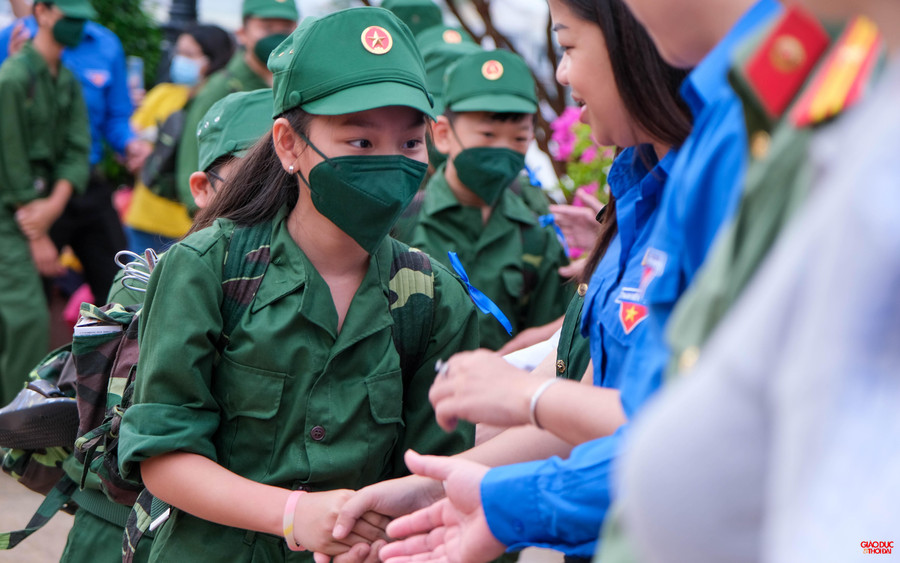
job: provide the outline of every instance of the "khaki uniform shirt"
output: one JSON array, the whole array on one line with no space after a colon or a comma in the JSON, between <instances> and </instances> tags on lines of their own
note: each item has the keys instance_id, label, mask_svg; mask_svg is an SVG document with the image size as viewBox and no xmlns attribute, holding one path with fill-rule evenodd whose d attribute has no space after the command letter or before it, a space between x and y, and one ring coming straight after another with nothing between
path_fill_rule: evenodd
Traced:
<instances>
[{"instance_id":1,"label":"khaki uniform shirt","mask_svg":"<svg viewBox=\"0 0 900 563\"><path fill-rule=\"evenodd\" d=\"M448 251L456 252L472 284L490 298L510 320L514 335L523 329L545 324L562 316L573 291L558 274L557 269L568 262L552 228L541 228L534 214L521 199L509 190L504 191L485 224L480 208L461 205L452 192L445 178L443 165L430 180L426 188L425 197L412 238L411 245L429 254L435 260L449 266ZM493 316L479 315L481 346L497 351L511 338ZM538 243L526 249L526 236Z\"/></svg>"}]
</instances>

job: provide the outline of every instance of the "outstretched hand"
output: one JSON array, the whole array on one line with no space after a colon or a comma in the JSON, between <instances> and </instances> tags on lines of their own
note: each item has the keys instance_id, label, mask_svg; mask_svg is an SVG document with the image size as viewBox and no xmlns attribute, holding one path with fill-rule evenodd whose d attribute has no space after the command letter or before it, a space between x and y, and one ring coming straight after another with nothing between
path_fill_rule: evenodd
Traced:
<instances>
[{"instance_id":1,"label":"outstretched hand","mask_svg":"<svg viewBox=\"0 0 900 563\"><path fill-rule=\"evenodd\" d=\"M387 526L388 535L400 539L381 548L379 556L385 563L431 562L448 563L483 563L493 559L505 552L505 546L494 537L489 529L481 503L480 490L481 482L489 467L462 459L420 455L409 450L405 457L407 465L414 473L442 481L447 497L428 507L398 519Z\"/></svg>"}]
</instances>

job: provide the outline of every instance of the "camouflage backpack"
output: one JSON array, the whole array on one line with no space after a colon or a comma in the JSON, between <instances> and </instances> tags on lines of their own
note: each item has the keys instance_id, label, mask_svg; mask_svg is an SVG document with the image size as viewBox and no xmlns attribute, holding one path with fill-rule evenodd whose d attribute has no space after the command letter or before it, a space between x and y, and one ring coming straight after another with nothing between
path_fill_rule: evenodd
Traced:
<instances>
[{"instance_id":1,"label":"camouflage backpack","mask_svg":"<svg viewBox=\"0 0 900 563\"><path fill-rule=\"evenodd\" d=\"M140 538L149 532L151 523L164 513L167 507L151 495L140 481L126 478L120 470L117 445L122 417L132 400L138 356L137 333L141 306L108 305L101 308L84 302L71 346L63 347L64 355L52 356L59 371L75 372L77 380L78 425L75 456L84 466L81 488L89 476L99 477L101 490L113 501L133 507L126 521L123 542L123 561L131 561ZM403 373L411 375L423 356L432 330L433 318L434 278L430 258L392 239L393 260L390 271L389 294L390 309L394 322L392 338L400 355ZM224 346L255 295L269 262L270 222L248 227L236 227L230 239L222 274L224 325L220 348ZM71 498L79 493L79 485L62 471L62 462L71 452L71 448L53 448L47 453L22 451L15 459L52 466L45 476L42 492L51 491L25 529L0 535L0 549L11 549L47 522L58 510L69 508ZM33 373L49 373L44 361Z\"/></svg>"}]
</instances>

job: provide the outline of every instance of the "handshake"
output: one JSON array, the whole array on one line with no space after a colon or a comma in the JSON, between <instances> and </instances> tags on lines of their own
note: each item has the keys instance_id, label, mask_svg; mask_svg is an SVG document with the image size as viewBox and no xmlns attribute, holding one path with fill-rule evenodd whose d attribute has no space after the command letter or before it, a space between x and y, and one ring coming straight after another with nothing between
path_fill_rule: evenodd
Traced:
<instances>
[{"instance_id":1,"label":"handshake","mask_svg":"<svg viewBox=\"0 0 900 563\"><path fill-rule=\"evenodd\" d=\"M505 546L492 535L486 521L480 498L480 482L489 467L465 459L425 456L409 451L406 455L406 463L414 475L373 484L356 492L341 490L303 495L295 507L294 541L313 551L316 563L363 563L382 561L389 563L426 562L471 563L491 560L505 552ZM332 518L322 518L322 514L329 514Z\"/></svg>"}]
</instances>

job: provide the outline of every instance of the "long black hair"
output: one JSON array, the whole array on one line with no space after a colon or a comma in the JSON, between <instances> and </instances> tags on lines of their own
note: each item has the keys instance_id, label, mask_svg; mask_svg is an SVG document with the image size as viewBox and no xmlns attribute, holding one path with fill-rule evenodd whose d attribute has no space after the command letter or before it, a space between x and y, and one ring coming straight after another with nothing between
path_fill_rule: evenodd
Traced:
<instances>
[{"instance_id":1,"label":"long black hair","mask_svg":"<svg viewBox=\"0 0 900 563\"><path fill-rule=\"evenodd\" d=\"M641 24L636 20L622 0L562 0L579 19L598 25L603 34L618 92L629 115L645 131L658 140L670 146L680 146L690 132L692 124L690 111L679 95L679 87L687 75L687 71L670 66L660 56L653 42ZM611 197L604 214L597 242L588 259L580 281L587 282L617 232L615 199ZM646 158L653 147L645 146L636 151L636 156Z\"/></svg>"}]
</instances>

